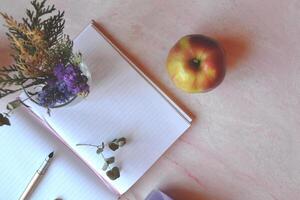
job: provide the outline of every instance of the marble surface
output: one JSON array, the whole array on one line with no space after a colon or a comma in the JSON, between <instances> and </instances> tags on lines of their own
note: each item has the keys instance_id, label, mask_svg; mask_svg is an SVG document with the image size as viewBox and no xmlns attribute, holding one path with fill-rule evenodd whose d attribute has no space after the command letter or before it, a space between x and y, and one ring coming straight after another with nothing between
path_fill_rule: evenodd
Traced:
<instances>
[{"instance_id":1,"label":"marble surface","mask_svg":"<svg viewBox=\"0 0 300 200\"><path fill-rule=\"evenodd\" d=\"M144 176L139 182L121 198L125 200L141 200L155 188L159 188L171 197L178 200L208 200L212 199L229 200L283 200L298 199L300 195L300 113L300 39L300 0L242 0L213 0L164 0L51 0L58 8L66 11L66 33L74 37L93 19L102 25L128 54L166 91L195 116L193 127L177 141ZM217 89L205 94L187 94L175 88L166 74L165 61L170 48L181 36L193 33L201 33L218 39L226 50L228 61L228 70L224 81ZM29 0L1 0L0 9L20 18L29 4ZM5 27L0 27L0 65L10 63L8 42L5 37Z\"/></svg>"}]
</instances>

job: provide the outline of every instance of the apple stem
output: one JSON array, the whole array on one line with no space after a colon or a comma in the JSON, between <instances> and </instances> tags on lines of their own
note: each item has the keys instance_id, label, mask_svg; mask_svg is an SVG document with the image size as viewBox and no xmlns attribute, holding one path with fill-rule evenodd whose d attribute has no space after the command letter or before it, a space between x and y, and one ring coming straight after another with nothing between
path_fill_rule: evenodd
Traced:
<instances>
[{"instance_id":1,"label":"apple stem","mask_svg":"<svg viewBox=\"0 0 300 200\"><path fill-rule=\"evenodd\" d=\"M190 65L195 69L199 69L199 68L201 64L201 60L197 59L198 58L194 58L190 60Z\"/></svg>"}]
</instances>

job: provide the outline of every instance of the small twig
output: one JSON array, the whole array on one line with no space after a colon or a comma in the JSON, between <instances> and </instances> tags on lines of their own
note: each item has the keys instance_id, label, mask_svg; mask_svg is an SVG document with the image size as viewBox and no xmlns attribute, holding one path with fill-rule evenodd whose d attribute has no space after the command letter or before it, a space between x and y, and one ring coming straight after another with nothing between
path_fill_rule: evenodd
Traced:
<instances>
[{"instance_id":1,"label":"small twig","mask_svg":"<svg viewBox=\"0 0 300 200\"><path fill-rule=\"evenodd\" d=\"M76 146L87 146L99 148L101 145L87 144L76 144ZM101 152L100 154L104 162L106 162L106 159L103 153ZM113 169L109 166L111 165L108 165L108 169L110 170Z\"/></svg>"},{"instance_id":2,"label":"small twig","mask_svg":"<svg viewBox=\"0 0 300 200\"><path fill-rule=\"evenodd\" d=\"M44 82L45 81L39 79L31 83L20 88L14 90L8 89L6 89L0 88L0 98L2 98L13 93L20 91L26 88L32 87L33 86Z\"/></svg>"},{"instance_id":3,"label":"small twig","mask_svg":"<svg viewBox=\"0 0 300 200\"><path fill-rule=\"evenodd\" d=\"M99 146L98 145L88 144L76 144L76 146L90 146L98 148Z\"/></svg>"},{"instance_id":4,"label":"small twig","mask_svg":"<svg viewBox=\"0 0 300 200\"><path fill-rule=\"evenodd\" d=\"M100 154L104 161L105 162L107 163L106 159L102 152ZM112 169L110 165L108 164L107 166L110 171Z\"/></svg>"},{"instance_id":5,"label":"small twig","mask_svg":"<svg viewBox=\"0 0 300 200\"><path fill-rule=\"evenodd\" d=\"M107 146L113 151L115 151L121 147L126 144L126 138L122 137L123 138L115 139L106 145L103 141L100 145L82 143L80 144L76 144L76 146L88 146L92 147L97 148L96 153L101 155L101 157L104 162L104 164L102 168L103 171L106 171L106 175L112 180L114 180L120 177L120 171L119 167L116 166L112 167L111 164L113 164L115 162L115 158L114 156L106 158L104 154L103 153L105 146Z\"/></svg>"}]
</instances>

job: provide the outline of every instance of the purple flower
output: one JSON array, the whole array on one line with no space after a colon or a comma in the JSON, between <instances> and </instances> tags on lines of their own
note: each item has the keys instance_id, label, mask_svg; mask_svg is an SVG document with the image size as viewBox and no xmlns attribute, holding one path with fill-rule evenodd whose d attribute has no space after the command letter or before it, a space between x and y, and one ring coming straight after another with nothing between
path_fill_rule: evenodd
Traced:
<instances>
[{"instance_id":1,"label":"purple flower","mask_svg":"<svg viewBox=\"0 0 300 200\"><path fill-rule=\"evenodd\" d=\"M77 95L87 95L89 92L88 78L82 73L79 67L69 64L66 66L63 64L57 64L55 67L53 72L55 77L50 78L46 80L46 84L38 94L38 100L41 105L49 108L54 107L58 103L65 103Z\"/></svg>"},{"instance_id":2,"label":"purple flower","mask_svg":"<svg viewBox=\"0 0 300 200\"><path fill-rule=\"evenodd\" d=\"M54 74L59 81L62 81L63 79L65 68L64 64L57 64L54 69Z\"/></svg>"},{"instance_id":3,"label":"purple flower","mask_svg":"<svg viewBox=\"0 0 300 200\"><path fill-rule=\"evenodd\" d=\"M61 104L66 103L72 99L75 95L71 94L67 89L67 85L62 82L56 82L56 85L46 85L41 89L43 90L38 93L38 100L39 102L42 106L51 108L55 106L58 102L59 103Z\"/></svg>"},{"instance_id":4,"label":"purple flower","mask_svg":"<svg viewBox=\"0 0 300 200\"><path fill-rule=\"evenodd\" d=\"M83 74L79 68L79 67L68 64L67 66L63 66L63 64L58 64L54 69L54 74L58 80L58 81L62 81L66 84L69 91L70 92L75 95L84 94L88 94L89 92L89 86L87 83L88 80L86 76L84 75Z\"/></svg>"}]
</instances>

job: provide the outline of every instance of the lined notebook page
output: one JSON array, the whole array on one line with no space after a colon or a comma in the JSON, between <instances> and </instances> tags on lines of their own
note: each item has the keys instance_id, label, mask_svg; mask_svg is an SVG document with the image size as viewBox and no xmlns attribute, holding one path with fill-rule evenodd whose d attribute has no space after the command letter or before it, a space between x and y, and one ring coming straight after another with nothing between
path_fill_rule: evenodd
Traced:
<instances>
[{"instance_id":1,"label":"lined notebook page","mask_svg":"<svg viewBox=\"0 0 300 200\"><path fill-rule=\"evenodd\" d=\"M105 199L110 200L117 199L117 195L113 193L89 170L83 162L60 141L45 127L26 110L22 108L16 111L11 117L12 127L7 126L1 127L0 152L0 199L14 200L19 198L34 174L49 153L55 151L54 159L45 175L34 192L31 199L40 200L46 199L53 200L57 198L76 200L89 199Z\"/></svg>"},{"instance_id":2,"label":"lined notebook page","mask_svg":"<svg viewBox=\"0 0 300 200\"><path fill-rule=\"evenodd\" d=\"M179 136L185 132L190 125L191 119L184 113L176 108L154 87L142 76L99 34L94 25L89 25L75 40L74 45L83 55L84 61L91 71L92 77L92 85L91 92L88 97L78 104L71 107L66 107L62 109L54 109L50 117L46 114L45 110L32 105L32 109L52 127L71 147L86 162L121 194L128 190L156 161ZM116 160L116 165L120 167L121 171L121 177L114 181L109 180L101 169L103 163L93 148L76 146L77 143L84 143L101 144L101 142L108 142L119 137L125 137L129 140L125 146L114 153ZM104 152L108 156L112 155L108 152Z\"/></svg>"}]
</instances>

